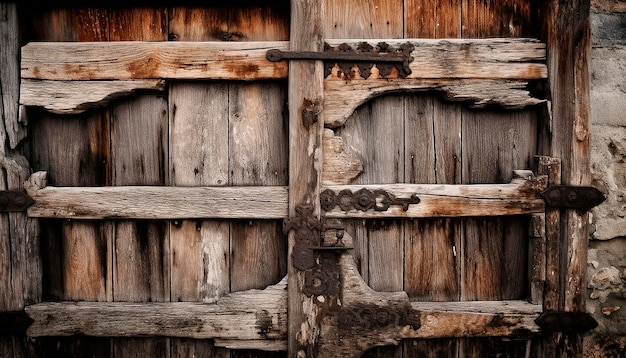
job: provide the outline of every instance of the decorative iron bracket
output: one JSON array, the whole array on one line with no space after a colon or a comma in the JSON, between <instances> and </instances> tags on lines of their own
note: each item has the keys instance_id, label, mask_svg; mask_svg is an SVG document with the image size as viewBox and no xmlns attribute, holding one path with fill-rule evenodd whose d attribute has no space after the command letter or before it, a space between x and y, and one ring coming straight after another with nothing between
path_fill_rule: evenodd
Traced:
<instances>
[{"instance_id":1,"label":"decorative iron bracket","mask_svg":"<svg viewBox=\"0 0 626 358\"><path fill-rule=\"evenodd\" d=\"M603 202L606 198L597 188L585 186L554 185L549 187L540 194L548 206L566 208L578 209L587 211Z\"/></svg>"},{"instance_id":2,"label":"decorative iron bracket","mask_svg":"<svg viewBox=\"0 0 626 358\"><path fill-rule=\"evenodd\" d=\"M24 211L30 206L34 204L34 200L23 191L15 190L10 191L0 191L0 212L19 212Z\"/></svg>"},{"instance_id":3,"label":"decorative iron bracket","mask_svg":"<svg viewBox=\"0 0 626 358\"><path fill-rule=\"evenodd\" d=\"M548 311L541 314L535 321L536 324L541 327L542 331L548 332L583 333L597 327L598 323L592 316L585 312L570 312Z\"/></svg>"},{"instance_id":4,"label":"decorative iron bracket","mask_svg":"<svg viewBox=\"0 0 626 358\"><path fill-rule=\"evenodd\" d=\"M321 206L324 211L332 211L337 205L344 211L356 210L365 211L372 209L376 211L387 211L391 205L401 205L404 212L408 210L410 204L418 204L421 200L414 194L409 198L397 198L394 195L383 190L369 190L364 188L354 192L346 189L341 191L337 194L333 191L329 189L325 190L320 194Z\"/></svg>"},{"instance_id":5,"label":"decorative iron bracket","mask_svg":"<svg viewBox=\"0 0 626 358\"><path fill-rule=\"evenodd\" d=\"M274 62L286 60L321 60L327 63L325 67L325 77L329 76L336 63L346 76L352 73L351 69L356 65L359 69L360 77L367 78L370 76L372 68L375 64L378 69L380 76L385 77L391 74L394 67L398 70L398 75L403 78L412 73L409 64L413 59L410 54L414 48L413 44L407 43L401 45L396 48L384 42L380 42L375 47L365 42L360 42L356 49L345 43L335 47L325 44L325 50L322 52L290 52L282 51L277 49L269 50L266 55L268 60Z\"/></svg>"}]
</instances>

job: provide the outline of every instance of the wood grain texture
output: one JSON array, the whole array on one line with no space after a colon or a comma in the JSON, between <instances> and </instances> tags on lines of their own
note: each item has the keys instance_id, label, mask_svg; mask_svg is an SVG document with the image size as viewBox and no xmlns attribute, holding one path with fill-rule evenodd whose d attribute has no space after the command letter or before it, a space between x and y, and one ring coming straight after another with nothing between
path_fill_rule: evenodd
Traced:
<instances>
[{"instance_id":1,"label":"wood grain texture","mask_svg":"<svg viewBox=\"0 0 626 358\"><path fill-rule=\"evenodd\" d=\"M202 338L218 338L235 341L250 341L263 340L278 341L277 347L283 346L287 331L286 292L285 281L264 290L252 290L226 295L213 304L187 302L139 303L117 302L104 303L86 302L52 302L28 306L27 311L36 323L29 327L28 335L33 337L54 335L59 336L73 335L78 332L92 336L132 337L139 336Z\"/></svg>"},{"instance_id":2,"label":"wood grain texture","mask_svg":"<svg viewBox=\"0 0 626 358\"><path fill-rule=\"evenodd\" d=\"M508 184L476 185L444 185L436 184L426 185L404 184L374 185L356 185L324 186L323 189L332 191L337 195L345 189L355 193L362 189L368 190L376 195L376 191L381 190L396 198L409 199L414 194L420 199L419 203L409 205L406 211L399 205L391 205L387 210L381 211L370 209L366 211L360 211L354 208L346 211L337 206L333 210L322 213L325 217L340 218L415 217L493 216L512 215L524 215L543 212L545 207L544 202L539 193L547 187L545 178L536 181L532 175L527 179L517 179ZM382 200L383 195L377 195L377 200Z\"/></svg>"},{"instance_id":3,"label":"wood grain texture","mask_svg":"<svg viewBox=\"0 0 626 358\"><path fill-rule=\"evenodd\" d=\"M323 101L323 63L319 61L297 61L290 63L288 84L289 122L288 130L289 136L289 217L295 216L297 207L304 205L310 206L314 217L320 217L319 191L321 180L323 119L321 112ZM321 310L315 299L304 295L302 291L305 283L305 273L296 268L292 254L296 241L293 231L289 235L288 280L289 300L288 305L289 319L288 356L315 357L318 345L320 330L318 316ZM323 35L322 21L324 13L321 0L291 1L290 51L321 51L323 47Z\"/></svg>"},{"instance_id":4,"label":"wood grain texture","mask_svg":"<svg viewBox=\"0 0 626 358\"><path fill-rule=\"evenodd\" d=\"M207 83L175 82L170 85L169 98L170 148L170 185L193 186L225 186L229 184L228 151L228 84L219 82ZM226 220L176 220L171 223L170 230L172 270L171 289L171 301L213 303L230 290L230 223ZM169 39L176 41L210 41L223 40L228 28L228 9L218 7L202 8L174 7L169 10ZM204 351L210 351L214 357L230 357L230 351L215 346L213 340L198 340L192 343L175 338L171 339L172 357L187 357L191 355L202 355Z\"/></svg>"},{"instance_id":5,"label":"wood grain texture","mask_svg":"<svg viewBox=\"0 0 626 358\"><path fill-rule=\"evenodd\" d=\"M343 138L335 135L333 131L329 129L325 129L323 133L323 175L322 180L323 184L349 184L357 178L363 171L363 165L360 156L350 147L345 144Z\"/></svg>"},{"instance_id":6,"label":"wood grain texture","mask_svg":"<svg viewBox=\"0 0 626 358\"><path fill-rule=\"evenodd\" d=\"M31 80L25 79L21 81L20 105L41 107L53 113L64 114L77 114L93 108L102 108L119 98L128 96L139 91L164 91L165 85L164 81L158 80L114 81L63 81Z\"/></svg>"},{"instance_id":7,"label":"wood grain texture","mask_svg":"<svg viewBox=\"0 0 626 358\"><path fill-rule=\"evenodd\" d=\"M465 257L462 269L462 299L506 299L525 298L527 294L525 273L527 269L528 221L523 218L493 219L467 219L463 229L462 253ZM485 111L480 113L473 111L463 111L463 149L462 177L464 183L500 183L508 181L511 166L530 169L537 145L537 115L531 110L505 112ZM533 24L535 14L530 12L530 0L491 2L462 0L461 37L467 38L516 37L537 37L537 26ZM504 354L515 344L494 340L480 340L462 339L460 347L460 355L489 355ZM484 133L494 133L488 137Z\"/></svg>"},{"instance_id":8,"label":"wood grain texture","mask_svg":"<svg viewBox=\"0 0 626 358\"><path fill-rule=\"evenodd\" d=\"M273 41L256 43L244 42L151 42L124 41L120 40L112 43L29 43L22 48L22 78L54 80L122 80L145 79L216 79L251 80L285 78L287 74L287 62L271 62L265 58L266 52L271 49L287 50L289 45L285 42Z\"/></svg>"},{"instance_id":9,"label":"wood grain texture","mask_svg":"<svg viewBox=\"0 0 626 358\"><path fill-rule=\"evenodd\" d=\"M20 45L17 4L10 2L4 2L0 4L0 35L2 39L2 51L0 51L0 93L2 102L2 108L4 123L4 129L0 131L0 138L4 144L4 139L8 137L10 149L15 149L22 139L27 136L27 130L23 123L19 123L19 108L20 78L18 66L19 61ZM0 153L4 153L5 148L1 148Z\"/></svg>"},{"instance_id":10,"label":"wood grain texture","mask_svg":"<svg viewBox=\"0 0 626 358\"><path fill-rule=\"evenodd\" d=\"M332 46L338 46L345 43L356 51L361 42L366 42L375 47L377 43L383 41L397 48L402 44L409 43L415 47L410 55L413 59L409 64L411 72L406 78L411 79L415 78L430 79L436 78L495 79L542 79L547 77L547 68L544 62L546 58L545 44L533 39L518 39L500 38L478 39L410 39L406 40L344 39L335 39L329 38L324 41Z\"/></svg>"},{"instance_id":11,"label":"wood grain texture","mask_svg":"<svg viewBox=\"0 0 626 358\"><path fill-rule=\"evenodd\" d=\"M346 123L346 126L336 131L336 135L341 136L345 144L355 150L362 158L363 172L353 183L358 184L373 184L398 183L403 181L403 168L404 156L402 127L404 98L400 96L387 96L365 104L357 109ZM392 220L377 220L368 222L354 221L355 227L347 229L354 234L354 253L355 261L360 263L360 270L370 286L376 290L397 291L403 289L403 227L399 222ZM338 0L340 1L324 1L324 36L328 39L382 39L401 39L403 35L403 0L358 2ZM401 357L401 349L379 352L383 356ZM325 101L331 99L333 95L329 93L325 97Z\"/></svg>"},{"instance_id":12,"label":"wood grain texture","mask_svg":"<svg viewBox=\"0 0 626 358\"><path fill-rule=\"evenodd\" d=\"M338 127L343 125L347 119L359 106L368 101L385 94L399 92L440 92L447 101L462 102L472 108L497 107L511 109L519 109L544 103L544 99L533 97L527 89L528 83L523 81L473 80L460 79L456 80L403 79L405 80L325 81L325 104L324 108L325 124L330 127ZM437 124L443 122L438 120Z\"/></svg>"},{"instance_id":13,"label":"wood grain texture","mask_svg":"<svg viewBox=\"0 0 626 358\"><path fill-rule=\"evenodd\" d=\"M111 121L111 151L112 185L165 185L168 181L168 128L167 101L160 95L145 95L115 103L109 110ZM170 284L169 235L167 222L118 221L114 223L114 234L112 262L113 278L113 301L150 301L159 302L168 301L170 297ZM167 13L165 8L157 7L153 8L109 9L109 38L112 42L103 46L110 45L122 41L163 41L167 39ZM114 339L112 348L115 355L122 356L153 352L158 356L166 357L162 348L170 343L167 339L133 339Z\"/></svg>"},{"instance_id":14,"label":"wood grain texture","mask_svg":"<svg viewBox=\"0 0 626 358\"><path fill-rule=\"evenodd\" d=\"M253 83L229 83L229 159L230 183L237 186L244 185L266 186L271 185L288 185L289 157L288 120L285 116L288 110L286 82L278 81ZM232 263L230 275L232 292L255 288L259 289L275 283L287 274L287 244L282 229L282 223L277 221L249 221L237 220L231 222L230 246ZM275 4L261 6L230 9L228 34L231 40L260 42L269 41L284 41L289 39L289 12L286 6Z\"/></svg>"}]
</instances>

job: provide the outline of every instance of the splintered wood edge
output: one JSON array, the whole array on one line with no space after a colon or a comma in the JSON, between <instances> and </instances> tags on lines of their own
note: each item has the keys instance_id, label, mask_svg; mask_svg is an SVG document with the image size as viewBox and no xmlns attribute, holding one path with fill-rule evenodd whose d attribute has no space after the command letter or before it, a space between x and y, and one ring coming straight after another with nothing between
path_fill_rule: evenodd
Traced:
<instances>
[{"instance_id":1,"label":"splintered wood edge","mask_svg":"<svg viewBox=\"0 0 626 358\"><path fill-rule=\"evenodd\" d=\"M529 82L525 80L489 79L378 79L374 80L339 81L335 80L325 80L324 122L327 127L336 128L344 125L346 121L357 108L368 101L385 94L397 93L427 92L432 91L442 93L444 99L453 102L462 102L473 108L499 107L506 109L520 109L545 103L545 99L533 97L529 89Z\"/></svg>"}]
</instances>

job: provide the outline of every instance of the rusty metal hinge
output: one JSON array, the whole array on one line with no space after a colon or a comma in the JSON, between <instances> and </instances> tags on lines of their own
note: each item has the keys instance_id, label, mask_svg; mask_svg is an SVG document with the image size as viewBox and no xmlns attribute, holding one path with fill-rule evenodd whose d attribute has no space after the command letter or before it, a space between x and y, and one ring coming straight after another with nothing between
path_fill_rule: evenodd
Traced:
<instances>
[{"instance_id":1,"label":"rusty metal hinge","mask_svg":"<svg viewBox=\"0 0 626 358\"><path fill-rule=\"evenodd\" d=\"M34 200L23 191L15 190L8 191L0 191L0 212L19 212L24 211L30 206L34 204Z\"/></svg>"},{"instance_id":2,"label":"rusty metal hinge","mask_svg":"<svg viewBox=\"0 0 626 358\"><path fill-rule=\"evenodd\" d=\"M321 60L327 63L325 67L325 77L329 76L335 64L337 64L343 73L347 75L352 73L351 69L356 65L359 69L360 77L367 78L370 76L372 68L375 64L379 72L380 76L385 77L392 73L392 68L396 68L399 76L403 78L412 73L409 64L413 59L410 55L414 48L413 44L407 43L395 47L384 42L379 42L375 47L365 42L361 42L355 49L345 43L335 47L325 44L325 50L322 52L310 52L282 51L277 49L269 50L266 55L268 60L274 62L286 60Z\"/></svg>"},{"instance_id":3,"label":"rusty metal hinge","mask_svg":"<svg viewBox=\"0 0 626 358\"><path fill-rule=\"evenodd\" d=\"M540 193L547 205L554 207L588 210L602 203L606 198L597 188L585 186L556 185L548 187L544 192Z\"/></svg>"},{"instance_id":4,"label":"rusty metal hinge","mask_svg":"<svg viewBox=\"0 0 626 358\"><path fill-rule=\"evenodd\" d=\"M583 333L597 327L598 325L597 321L589 314L585 312L548 311L541 314L534 322L545 332L550 332Z\"/></svg>"}]
</instances>

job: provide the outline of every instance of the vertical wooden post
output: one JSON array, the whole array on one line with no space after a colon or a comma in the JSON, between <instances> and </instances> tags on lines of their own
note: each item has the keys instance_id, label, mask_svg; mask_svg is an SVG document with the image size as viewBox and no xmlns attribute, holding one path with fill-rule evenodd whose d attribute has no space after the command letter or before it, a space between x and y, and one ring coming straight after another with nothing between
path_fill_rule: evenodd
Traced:
<instances>
[{"instance_id":1,"label":"vertical wooden post","mask_svg":"<svg viewBox=\"0 0 626 358\"><path fill-rule=\"evenodd\" d=\"M29 164L25 158L12 152L26 133L25 128L18 124L19 78L19 34L17 2L0 2L0 190L21 190L30 173ZM41 286L42 282L37 221L28 219L25 212L0 213L0 312L21 311L25 305L36 303L41 300ZM27 355L22 337L6 335L0 338L0 356L20 356Z\"/></svg>"},{"instance_id":2,"label":"vertical wooden post","mask_svg":"<svg viewBox=\"0 0 626 358\"><path fill-rule=\"evenodd\" d=\"M553 0L547 4L544 26L544 35L548 50L547 65L548 63L550 96L552 113L551 155L562 160L562 183L568 185L589 185L591 181L590 164L590 112L589 101L590 25L589 20L590 0L559 1ZM588 213L569 209L562 212L561 219L560 247L561 277L566 277L560 290L559 307L565 311L584 311L585 288L584 284L588 245ZM560 354L567 356L582 356L582 335L575 335L568 337L564 336L559 345Z\"/></svg>"},{"instance_id":3,"label":"vertical wooden post","mask_svg":"<svg viewBox=\"0 0 626 358\"><path fill-rule=\"evenodd\" d=\"M319 61L291 61L289 68L289 91L288 95L289 115L289 216L295 216L297 207L303 205L312 207L314 216L319 218L320 212L319 192L321 181L322 147L321 143L323 124L322 112L323 90L323 63ZM301 292L304 286L304 273L294 267L293 251L295 243L295 238L292 230L289 239L288 279L289 298L288 302L289 322L289 357L314 357L320 331L317 315L319 310L314 297L308 297ZM290 47L292 51L321 51L323 47L322 24L322 0L291 0L291 11Z\"/></svg>"}]
</instances>

